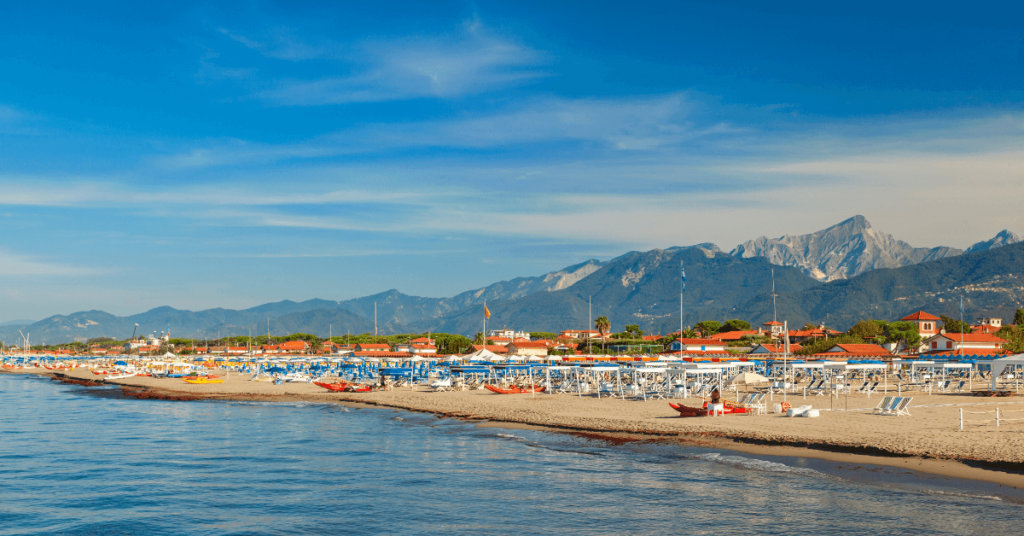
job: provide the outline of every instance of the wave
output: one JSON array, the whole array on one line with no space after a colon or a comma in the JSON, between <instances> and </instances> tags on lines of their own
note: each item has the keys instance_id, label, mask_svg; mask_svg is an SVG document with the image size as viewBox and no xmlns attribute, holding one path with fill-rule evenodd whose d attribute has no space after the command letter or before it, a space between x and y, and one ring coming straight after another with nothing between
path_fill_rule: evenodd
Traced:
<instances>
[{"instance_id":1,"label":"wave","mask_svg":"<svg viewBox=\"0 0 1024 536\"><path fill-rule=\"evenodd\" d=\"M768 472L779 473L787 473L819 476L824 474L812 469L793 467L781 463L739 456L722 455L718 453L708 453L694 456L693 458L735 467L745 469Z\"/></svg>"}]
</instances>

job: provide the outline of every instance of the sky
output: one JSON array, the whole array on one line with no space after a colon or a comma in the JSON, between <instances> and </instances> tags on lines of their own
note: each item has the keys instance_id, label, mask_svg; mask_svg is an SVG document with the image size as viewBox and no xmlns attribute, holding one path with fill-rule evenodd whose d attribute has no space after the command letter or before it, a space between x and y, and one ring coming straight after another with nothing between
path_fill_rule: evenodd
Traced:
<instances>
[{"instance_id":1,"label":"sky","mask_svg":"<svg viewBox=\"0 0 1024 536\"><path fill-rule=\"evenodd\" d=\"M350 299L395 288L407 294L438 297L631 251L713 242L726 251L751 238L813 232L858 214L911 245L966 247L1004 229L1024 233L1024 35L1019 28L1023 8L1005 3L789 3L741 2L559 3L553 2L468 2L19 3L5 6L0 32L0 322L96 309L123 316L166 305L181 309L243 308L277 300Z\"/></svg>"}]
</instances>

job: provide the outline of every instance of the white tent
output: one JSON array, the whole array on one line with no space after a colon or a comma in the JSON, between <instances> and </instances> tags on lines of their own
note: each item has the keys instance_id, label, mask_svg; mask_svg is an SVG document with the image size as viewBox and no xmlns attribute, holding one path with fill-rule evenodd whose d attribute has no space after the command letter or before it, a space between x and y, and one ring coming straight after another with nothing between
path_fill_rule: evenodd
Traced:
<instances>
[{"instance_id":1,"label":"white tent","mask_svg":"<svg viewBox=\"0 0 1024 536\"><path fill-rule=\"evenodd\" d=\"M997 388L996 383L998 376L1002 374L1008 365L1024 365L1024 354L1017 354L1012 356L986 361L978 361L977 364L988 364L991 368L992 386L993 391Z\"/></svg>"},{"instance_id":2,"label":"white tent","mask_svg":"<svg viewBox=\"0 0 1024 536\"><path fill-rule=\"evenodd\" d=\"M489 361L493 362L505 360L496 354L484 348L478 351L462 356L462 359L468 361Z\"/></svg>"}]
</instances>

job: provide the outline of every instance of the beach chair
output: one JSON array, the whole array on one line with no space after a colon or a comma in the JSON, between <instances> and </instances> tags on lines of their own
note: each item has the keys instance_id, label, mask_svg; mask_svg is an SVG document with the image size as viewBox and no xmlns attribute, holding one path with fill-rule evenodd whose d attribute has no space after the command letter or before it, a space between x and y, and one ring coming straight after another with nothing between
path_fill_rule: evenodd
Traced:
<instances>
[{"instance_id":1,"label":"beach chair","mask_svg":"<svg viewBox=\"0 0 1024 536\"><path fill-rule=\"evenodd\" d=\"M898 416L903 415L911 416L909 409L909 405L913 398L911 397L905 397L907 398L902 398L898 404L894 404L891 414Z\"/></svg>"},{"instance_id":2,"label":"beach chair","mask_svg":"<svg viewBox=\"0 0 1024 536\"><path fill-rule=\"evenodd\" d=\"M963 389L968 382L965 380L960 380L957 385L956 389L958 393L961 393Z\"/></svg>"},{"instance_id":3,"label":"beach chair","mask_svg":"<svg viewBox=\"0 0 1024 536\"><path fill-rule=\"evenodd\" d=\"M865 393L869 386L870 382L866 381L855 391L861 393Z\"/></svg>"},{"instance_id":4,"label":"beach chair","mask_svg":"<svg viewBox=\"0 0 1024 536\"><path fill-rule=\"evenodd\" d=\"M442 380L438 380L430 384L430 387L436 392L452 391L452 382L450 377Z\"/></svg>"},{"instance_id":5,"label":"beach chair","mask_svg":"<svg viewBox=\"0 0 1024 536\"><path fill-rule=\"evenodd\" d=\"M898 397L884 396L877 406L872 409L872 414L877 413L885 413L890 407L894 398Z\"/></svg>"},{"instance_id":6,"label":"beach chair","mask_svg":"<svg viewBox=\"0 0 1024 536\"><path fill-rule=\"evenodd\" d=\"M873 393L877 393L878 386L879 386L881 382L877 382L877 381L872 384L864 391L866 395L870 396Z\"/></svg>"}]
</instances>

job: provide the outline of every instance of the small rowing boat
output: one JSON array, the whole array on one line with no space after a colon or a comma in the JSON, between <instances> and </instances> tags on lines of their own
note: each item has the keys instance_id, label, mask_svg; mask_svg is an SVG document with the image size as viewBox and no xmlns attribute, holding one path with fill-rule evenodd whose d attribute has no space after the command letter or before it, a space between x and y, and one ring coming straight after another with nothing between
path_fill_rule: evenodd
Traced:
<instances>
[{"instance_id":1,"label":"small rowing boat","mask_svg":"<svg viewBox=\"0 0 1024 536\"><path fill-rule=\"evenodd\" d=\"M344 392L348 387L353 385L346 382L329 383L323 382L311 382L316 385L324 388L334 392Z\"/></svg>"},{"instance_id":2,"label":"small rowing boat","mask_svg":"<svg viewBox=\"0 0 1024 536\"><path fill-rule=\"evenodd\" d=\"M522 387L514 386L507 388L502 388L489 384L484 384L486 389L497 394L513 394L536 393L542 393L546 388L542 386L530 387Z\"/></svg>"},{"instance_id":3,"label":"small rowing boat","mask_svg":"<svg viewBox=\"0 0 1024 536\"><path fill-rule=\"evenodd\" d=\"M217 384L224 383L225 379L194 378L183 378L183 381L190 384Z\"/></svg>"},{"instance_id":4,"label":"small rowing boat","mask_svg":"<svg viewBox=\"0 0 1024 536\"><path fill-rule=\"evenodd\" d=\"M692 407L679 404L668 403L671 407L680 413L680 417L694 417L707 416L711 414L707 407L707 403L702 407ZM722 414L740 414L747 413L748 409L744 407L736 406L726 402L723 409Z\"/></svg>"}]
</instances>

